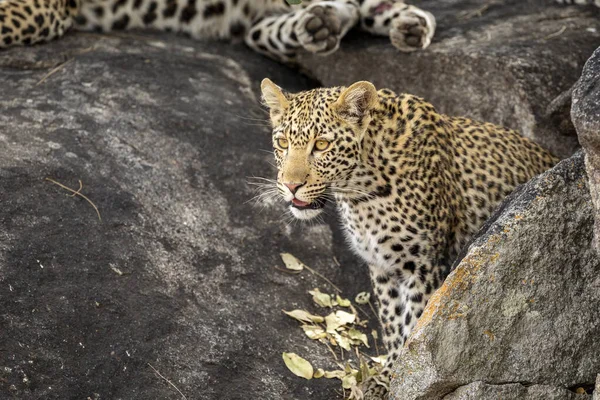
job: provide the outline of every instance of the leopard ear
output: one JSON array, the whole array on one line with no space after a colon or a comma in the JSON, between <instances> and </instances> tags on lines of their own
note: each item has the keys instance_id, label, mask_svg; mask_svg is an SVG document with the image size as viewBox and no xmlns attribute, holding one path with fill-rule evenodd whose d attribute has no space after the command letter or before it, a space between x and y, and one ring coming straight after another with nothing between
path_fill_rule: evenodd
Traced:
<instances>
[{"instance_id":1,"label":"leopard ear","mask_svg":"<svg viewBox=\"0 0 600 400\"><path fill-rule=\"evenodd\" d=\"M349 87L343 90L338 100L334 103L334 107L339 116L346 120L353 122L358 122L375 106L378 100L377 90L372 83L365 81L361 81L353 84Z\"/></svg>"},{"instance_id":2,"label":"leopard ear","mask_svg":"<svg viewBox=\"0 0 600 400\"><path fill-rule=\"evenodd\" d=\"M265 78L261 83L261 87L263 103L269 108L272 121L275 122L283 113L288 107L289 103L284 93L280 87L276 85L269 79Z\"/></svg>"}]
</instances>

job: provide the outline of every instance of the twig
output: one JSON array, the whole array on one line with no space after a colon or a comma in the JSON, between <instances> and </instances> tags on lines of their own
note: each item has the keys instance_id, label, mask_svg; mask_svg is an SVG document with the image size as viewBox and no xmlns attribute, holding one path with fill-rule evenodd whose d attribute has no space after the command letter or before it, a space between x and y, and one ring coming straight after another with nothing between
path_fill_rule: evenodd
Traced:
<instances>
[{"instance_id":1,"label":"twig","mask_svg":"<svg viewBox=\"0 0 600 400\"><path fill-rule=\"evenodd\" d=\"M81 197L87 201L88 203L92 205L96 212L100 221L102 222L102 219L98 209L94 203L87 197L79 192L72 189L54 180L49 178L45 178L46 180L51 182L59 186L64 189L69 191Z\"/></svg>"},{"instance_id":2,"label":"twig","mask_svg":"<svg viewBox=\"0 0 600 400\"><path fill-rule=\"evenodd\" d=\"M467 11L458 16L458 18L464 20L468 20L476 16L477 16L481 17L484 12L488 10L491 6L495 5L497 2L496 0L492 0L485 4L479 8L471 11Z\"/></svg>"},{"instance_id":3,"label":"twig","mask_svg":"<svg viewBox=\"0 0 600 400\"><path fill-rule=\"evenodd\" d=\"M181 395L184 400L187 400L186 396L169 380L166 378L157 370L149 363L147 363L154 371L157 374L175 389Z\"/></svg>"},{"instance_id":4,"label":"twig","mask_svg":"<svg viewBox=\"0 0 600 400\"><path fill-rule=\"evenodd\" d=\"M337 267L341 267L341 265L335 256L333 256L333 260Z\"/></svg>"},{"instance_id":5,"label":"twig","mask_svg":"<svg viewBox=\"0 0 600 400\"><path fill-rule=\"evenodd\" d=\"M40 85L48 79L48 78L56 73L65 66L74 60L74 58L70 58L70 59L64 62L53 69L49 72L39 81L33 86L36 87Z\"/></svg>"},{"instance_id":6,"label":"twig","mask_svg":"<svg viewBox=\"0 0 600 400\"><path fill-rule=\"evenodd\" d=\"M338 361L338 359L337 355L330 345L326 342L324 341L323 343L325 344L334 357L335 361Z\"/></svg>"},{"instance_id":7,"label":"twig","mask_svg":"<svg viewBox=\"0 0 600 400\"><path fill-rule=\"evenodd\" d=\"M379 316L375 310L370 300L369 301L368 303L371 309L371 310L377 319L380 323L381 325L381 321L379 317Z\"/></svg>"},{"instance_id":8,"label":"twig","mask_svg":"<svg viewBox=\"0 0 600 400\"><path fill-rule=\"evenodd\" d=\"M310 272L314 275L315 275L321 278L331 285L337 292L341 294L342 292L342 290L330 281L330 280L320 273L316 271L304 264L304 267Z\"/></svg>"},{"instance_id":9,"label":"twig","mask_svg":"<svg viewBox=\"0 0 600 400\"><path fill-rule=\"evenodd\" d=\"M377 342L378 340L378 336L375 336L372 334L373 339L376 351L377 357L381 356L380 355L380 354Z\"/></svg>"},{"instance_id":10,"label":"twig","mask_svg":"<svg viewBox=\"0 0 600 400\"><path fill-rule=\"evenodd\" d=\"M71 195L70 197L73 197L79 194L82 188L82 182L83 181L79 180L78 179L80 187L79 188L76 192Z\"/></svg>"},{"instance_id":11,"label":"twig","mask_svg":"<svg viewBox=\"0 0 600 400\"><path fill-rule=\"evenodd\" d=\"M548 40L553 38L556 37L560 36L567 28L567 26L565 25L563 25L560 30L547 36L542 39L544 40Z\"/></svg>"}]
</instances>

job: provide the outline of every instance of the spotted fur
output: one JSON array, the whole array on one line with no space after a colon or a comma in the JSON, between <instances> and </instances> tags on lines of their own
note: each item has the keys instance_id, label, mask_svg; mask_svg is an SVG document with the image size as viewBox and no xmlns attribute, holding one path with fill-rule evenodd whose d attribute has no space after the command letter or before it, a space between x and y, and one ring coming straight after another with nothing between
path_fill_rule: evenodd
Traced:
<instances>
[{"instance_id":1,"label":"spotted fur","mask_svg":"<svg viewBox=\"0 0 600 400\"><path fill-rule=\"evenodd\" d=\"M84 30L107 31L136 28L151 28L184 33L194 38L243 39L254 50L282 61L293 62L300 50L327 55L336 50L347 31L356 25L373 34L388 36L396 47L405 52L427 47L431 41L435 28L435 20L431 14L398 0L304 0L300 6L291 6L284 0L0 0L0 48L17 45L24 45L47 41L60 37L73 26Z\"/></svg>"},{"instance_id":2,"label":"spotted fur","mask_svg":"<svg viewBox=\"0 0 600 400\"><path fill-rule=\"evenodd\" d=\"M540 147L512 130L463 118L450 117L437 112L432 105L420 98L406 94L399 95L387 89L377 91L370 82L359 82L347 88L318 89L294 94L286 93L266 78L262 84L263 98L270 110L278 175L278 190L286 201L292 202L291 211L299 219L309 219L318 215L331 197L335 198L346 235L352 249L368 263L373 289L379 302L379 315L389 356L383 375L388 378L392 366L433 291L441 285L460 249L482 225L505 196L512 192L514 188L554 165L558 160ZM386 388L371 381L366 387L367 399L385 398Z\"/></svg>"}]
</instances>

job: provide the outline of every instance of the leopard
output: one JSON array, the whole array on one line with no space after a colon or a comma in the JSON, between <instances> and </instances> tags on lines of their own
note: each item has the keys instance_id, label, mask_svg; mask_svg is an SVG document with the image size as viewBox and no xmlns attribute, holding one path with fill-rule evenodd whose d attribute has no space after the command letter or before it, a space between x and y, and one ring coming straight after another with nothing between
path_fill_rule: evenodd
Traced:
<instances>
[{"instance_id":1,"label":"leopard","mask_svg":"<svg viewBox=\"0 0 600 400\"><path fill-rule=\"evenodd\" d=\"M296 65L300 54L305 52L323 55L333 54L339 47L342 39L351 29L355 28L377 36L389 37L392 45L404 53L428 48L431 43L436 29L436 19L431 13L401 0L300 0L296 1L282 0L0 0L0 49L14 46L41 43L62 37L73 28L84 31L107 32L128 29L152 29L169 32L177 32L195 39L211 39L235 41L242 41L254 51L284 63ZM587 4L595 1L595 5L600 5L600 0L554 0L566 4Z\"/></svg>"},{"instance_id":2,"label":"leopard","mask_svg":"<svg viewBox=\"0 0 600 400\"><path fill-rule=\"evenodd\" d=\"M367 264L373 292L377 300L383 341L388 351L387 360L379 378L367 380L361 390L366 399L387 399L393 365L433 292L441 286L458 254L504 199L518 186L554 166L559 160L542 147L511 129L462 117L454 117L438 113L432 104L417 96L396 93L389 89L377 90L371 82L361 81L346 87L319 88L291 94L266 78L261 83L262 99L268 109L277 171L276 192L288 205L290 213L299 220L311 220L319 216L328 205L333 204L339 214L343 231L352 250Z\"/></svg>"},{"instance_id":3,"label":"leopard","mask_svg":"<svg viewBox=\"0 0 600 400\"><path fill-rule=\"evenodd\" d=\"M405 53L428 47L435 32L436 22L433 14L399 0L303 0L297 4L282 0L0 0L0 48L45 42L61 37L72 28L87 31L108 32L117 30L145 28L180 33L196 39L209 39L242 41L253 50L281 62L294 64L300 51L324 55L331 54L339 48L341 40L349 30L355 27L374 35L389 37L392 45Z\"/></svg>"}]
</instances>

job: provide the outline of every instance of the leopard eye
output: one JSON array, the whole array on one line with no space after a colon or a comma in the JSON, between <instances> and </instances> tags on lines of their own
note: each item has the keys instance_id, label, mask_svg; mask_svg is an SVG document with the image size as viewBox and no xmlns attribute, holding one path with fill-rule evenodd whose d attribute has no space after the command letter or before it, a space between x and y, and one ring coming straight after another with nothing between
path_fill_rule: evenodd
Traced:
<instances>
[{"instance_id":1,"label":"leopard eye","mask_svg":"<svg viewBox=\"0 0 600 400\"><path fill-rule=\"evenodd\" d=\"M323 151L330 147L330 142L326 140L318 140L315 142L314 149L318 151Z\"/></svg>"},{"instance_id":2,"label":"leopard eye","mask_svg":"<svg viewBox=\"0 0 600 400\"><path fill-rule=\"evenodd\" d=\"M287 149L289 145L289 143L287 139L283 138L280 138L276 139L276 141L277 146L281 149Z\"/></svg>"}]
</instances>

